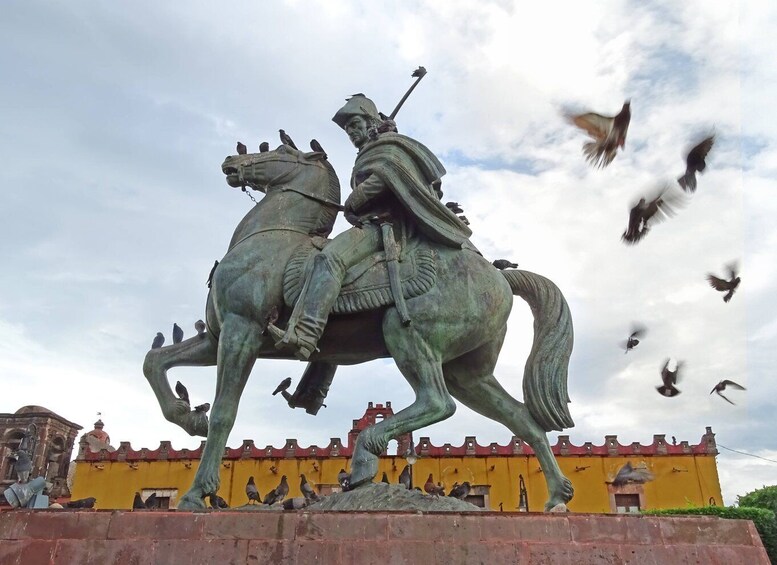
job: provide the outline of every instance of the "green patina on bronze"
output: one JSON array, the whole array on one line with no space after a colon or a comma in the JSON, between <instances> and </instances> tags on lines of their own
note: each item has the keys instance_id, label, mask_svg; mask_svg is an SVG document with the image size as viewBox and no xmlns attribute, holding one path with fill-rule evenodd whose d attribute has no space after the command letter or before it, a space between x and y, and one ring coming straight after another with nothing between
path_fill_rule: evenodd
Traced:
<instances>
[{"instance_id":1,"label":"green patina on bronze","mask_svg":"<svg viewBox=\"0 0 777 565\"><path fill-rule=\"evenodd\" d=\"M203 497L218 490L220 462L245 384L257 358L306 358L309 366L289 404L317 412L339 365L392 357L417 395L413 404L360 433L351 462L351 488L372 482L378 468L378 458L390 440L452 416L458 401L485 416L502 423L532 447L542 467L549 491L546 509L569 502L573 494L571 482L560 472L545 433L574 426L568 410L567 371L573 341L571 317L564 296L550 280L524 270L497 270L469 243L470 229L439 201L443 168L431 151L415 140L397 133L394 121L385 119L369 99L357 94L333 118L359 150L343 212L353 227L327 241L339 209L340 193L336 174L322 152L301 152L285 144L272 151L228 157L221 167L231 187L250 187L266 194L238 224L227 252L214 271L206 308L207 334L148 352L143 369L166 418L191 434L208 437L192 487L179 502L179 509L204 508ZM504 339L514 294L529 302L534 318L534 342L523 376L524 403L511 397L492 374ZM175 366L217 366L217 386L210 419L174 396L167 378L167 370ZM381 307L347 314L330 314L345 279L352 280L367 261L386 271ZM406 293L394 277L402 276L396 267L404 254L421 247L435 258L434 279L420 293ZM284 275L288 263L302 252L310 253L309 267L299 270L305 278L296 305L284 304ZM386 291L394 298L385 306Z\"/></svg>"}]
</instances>

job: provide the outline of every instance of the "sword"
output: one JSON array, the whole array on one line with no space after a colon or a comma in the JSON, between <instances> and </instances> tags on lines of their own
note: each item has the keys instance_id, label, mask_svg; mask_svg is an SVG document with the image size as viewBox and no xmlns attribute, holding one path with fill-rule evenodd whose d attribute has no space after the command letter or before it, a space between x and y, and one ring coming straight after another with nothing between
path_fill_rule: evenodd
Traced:
<instances>
[{"instance_id":1,"label":"sword","mask_svg":"<svg viewBox=\"0 0 777 565\"><path fill-rule=\"evenodd\" d=\"M384 248L386 255L386 263L391 291L393 295L396 308L403 326L407 327L411 324L411 320L407 308L402 291L398 262L399 254L398 246L395 241L392 224L389 222L382 222L381 226Z\"/></svg>"}]
</instances>

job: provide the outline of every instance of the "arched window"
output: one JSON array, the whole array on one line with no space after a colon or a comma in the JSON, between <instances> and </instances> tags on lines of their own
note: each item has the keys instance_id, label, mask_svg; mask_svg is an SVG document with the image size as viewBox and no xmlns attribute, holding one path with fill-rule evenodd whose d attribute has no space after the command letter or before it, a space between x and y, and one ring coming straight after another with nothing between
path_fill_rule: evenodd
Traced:
<instances>
[{"instance_id":1,"label":"arched window","mask_svg":"<svg viewBox=\"0 0 777 565\"><path fill-rule=\"evenodd\" d=\"M4 480L16 480L17 478L15 468L16 459L11 456L18 450L21 443L25 435L25 431L17 429L9 432L6 436L3 446L5 454L5 468L3 469L2 476Z\"/></svg>"}]
</instances>

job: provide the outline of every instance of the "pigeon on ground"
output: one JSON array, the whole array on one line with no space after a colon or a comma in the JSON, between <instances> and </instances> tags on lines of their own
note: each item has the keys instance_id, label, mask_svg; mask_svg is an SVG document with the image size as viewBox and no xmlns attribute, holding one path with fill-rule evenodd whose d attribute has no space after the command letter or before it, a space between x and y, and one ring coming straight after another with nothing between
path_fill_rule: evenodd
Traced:
<instances>
[{"instance_id":1,"label":"pigeon on ground","mask_svg":"<svg viewBox=\"0 0 777 565\"><path fill-rule=\"evenodd\" d=\"M410 465L405 465L399 477L399 484L403 485L406 489L411 490L411 476Z\"/></svg>"},{"instance_id":2,"label":"pigeon on ground","mask_svg":"<svg viewBox=\"0 0 777 565\"><path fill-rule=\"evenodd\" d=\"M206 325L204 321L200 319L201 320L196 321L194 326L196 331L199 338L204 338L206 334Z\"/></svg>"},{"instance_id":3,"label":"pigeon on ground","mask_svg":"<svg viewBox=\"0 0 777 565\"><path fill-rule=\"evenodd\" d=\"M266 495L264 503L270 505L281 502L285 498L289 491L289 487L286 475L282 475L281 480L278 486Z\"/></svg>"},{"instance_id":4,"label":"pigeon on ground","mask_svg":"<svg viewBox=\"0 0 777 565\"><path fill-rule=\"evenodd\" d=\"M729 280L722 279L710 273L707 275L707 279L710 285L716 290L722 292L728 292L722 299L726 303L730 301L742 279L737 274L737 264L735 262L725 266L728 271Z\"/></svg>"},{"instance_id":5,"label":"pigeon on ground","mask_svg":"<svg viewBox=\"0 0 777 565\"><path fill-rule=\"evenodd\" d=\"M174 344L180 343L183 339L184 335L183 331L177 323L174 323L173 328L172 335Z\"/></svg>"},{"instance_id":6,"label":"pigeon on ground","mask_svg":"<svg viewBox=\"0 0 777 565\"><path fill-rule=\"evenodd\" d=\"M384 471L382 475L382 477L381 482L383 483L390 484L389 478L388 477L387 472Z\"/></svg>"},{"instance_id":7,"label":"pigeon on ground","mask_svg":"<svg viewBox=\"0 0 777 565\"><path fill-rule=\"evenodd\" d=\"M162 347L165 341L165 337L164 336L161 332L157 332L157 333L152 343L151 348L152 349L157 349Z\"/></svg>"},{"instance_id":8,"label":"pigeon on ground","mask_svg":"<svg viewBox=\"0 0 777 565\"><path fill-rule=\"evenodd\" d=\"M461 214L465 211L461 208L458 202L454 202L452 201L450 202L446 202L445 206L449 209L455 214Z\"/></svg>"},{"instance_id":9,"label":"pigeon on ground","mask_svg":"<svg viewBox=\"0 0 777 565\"><path fill-rule=\"evenodd\" d=\"M466 225L470 225L470 223L467 217L463 215L459 215L458 218Z\"/></svg>"},{"instance_id":10,"label":"pigeon on ground","mask_svg":"<svg viewBox=\"0 0 777 565\"><path fill-rule=\"evenodd\" d=\"M461 485L455 485L450 492L448 496L450 497L457 498L463 500L468 496L471 489L470 483L468 481L464 481Z\"/></svg>"},{"instance_id":11,"label":"pigeon on ground","mask_svg":"<svg viewBox=\"0 0 777 565\"><path fill-rule=\"evenodd\" d=\"M567 115L568 119L575 125L584 130L595 140L584 143L583 150L589 163L597 167L603 168L610 164L616 155L618 148L623 149L630 121L630 101L626 100L618 114L611 117L603 116L592 112L575 115Z\"/></svg>"},{"instance_id":12,"label":"pigeon on ground","mask_svg":"<svg viewBox=\"0 0 777 565\"><path fill-rule=\"evenodd\" d=\"M640 342L639 338L643 337L647 330L645 326L635 322L632 326L632 332L628 338L623 344L625 348L625 353L627 353L638 345Z\"/></svg>"},{"instance_id":13,"label":"pigeon on ground","mask_svg":"<svg viewBox=\"0 0 777 565\"><path fill-rule=\"evenodd\" d=\"M301 480L300 485L300 489L304 497L308 501L318 501L320 497L315 491L311 485L307 480L304 474L300 475Z\"/></svg>"},{"instance_id":14,"label":"pigeon on ground","mask_svg":"<svg viewBox=\"0 0 777 565\"><path fill-rule=\"evenodd\" d=\"M92 497L82 499L72 500L66 503L66 508L82 508L89 509L93 508L96 502L96 498Z\"/></svg>"},{"instance_id":15,"label":"pigeon on ground","mask_svg":"<svg viewBox=\"0 0 777 565\"><path fill-rule=\"evenodd\" d=\"M253 502L261 503L262 502L257 488L254 481L254 477L250 476L246 485L245 490L246 494L248 498L248 503L250 504Z\"/></svg>"},{"instance_id":16,"label":"pigeon on ground","mask_svg":"<svg viewBox=\"0 0 777 565\"><path fill-rule=\"evenodd\" d=\"M702 173L706 167L705 159L714 144L715 136L709 136L692 148L686 158L686 172L682 176L678 178L678 182L683 189L688 192L695 192L697 185L696 172Z\"/></svg>"},{"instance_id":17,"label":"pigeon on ground","mask_svg":"<svg viewBox=\"0 0 777 565\"><path fill-rule=\"evenodd\" d=\"M654 475L645 469L634 468L629 461L627 463L623 465L616 475L612 482L612 485L617 486L622 486L631 483L635 483L642 484L649 481L653 481Z\"/></svg>"},{"instance_id":18,"label":"pigeon on ground","mask_svg":"<svg viewBox=\"0 0 777 565\"><path fill-rule=\"evenodd\" d=\"M518 267L518 264L505 259L498 259L492 262L492 263L497 269L502 270L509 268L513 269Z\"/></svg>"},{"instance_id":19,"label":"pigeon on ground","mask_svg":"<svg viewBox=\"0 0 777 565\"><path fill-rule=\"evenodd\" d=\"M435 496L444 496L444 489L440 486L436 484L433 479L433 475L431 472L424 486L424 490L427 494Z\"/></svg>"},{"instance_id":20,"label":"pigeon on ground","mask_svg":"<svg viewBox=\"0 0 777 565\"><path fill-rule=\"evenodd\" d=\"M326 159L327 155L320 143L315 139L310 140L310 146L313 151L315 152L322 153L324 156Z\"/></svg>"},{"instance_id":21,"label":"pigeon on ground","mask_svg":"<svg viewBox=\"0 0 777 565\"><path fill-rule=\"evenodd\" d=\"M283 510L299 510L304 508L308 506L309 502L306 498L302 497L294 497L283 501L282 506Z\"/></svg>"},{"instance_id":22,"label":"pigeon on ground","mask_svg":"<svg viewBox=\"0 0 777 565\"><path fill-rule=\"evenodd\" d=\"M272 395L274 396L281 392L286 390L290 387L292 380L289 376L283 380L279 384L273 392Z\"/></svg>"},{"instance_id":23,"label":"pigeon on ground","mask_svg":"<svg viewBox=\"0 0 777 565\"><path fill-rule=\"evenodd\" d=\"M194 411L196 412L200 412L207 413L211 407L210 403L207 403L207 402L200 405L194 407Z\"/></svg>"},{"instance_id":24,"label":"pigeon on ground","mask_svg":"<svg viewBox=\"0 0 777 565\"><path fill-rule=\"evenodd\" d=\"M666 359L665 363L662 369L661 374L663 385L656 388L661 395L668 397L674 397L682 392L675 387L679 380L679 373L684 363L680 361L677 362L674 371L670 371L668 367L671 359Z\"/></svg>"},{"instance_id":25,"label":"pigeon on ground","mask_svg":"<svg viewBox=\"0 0 777 565\"><path fill-rule=\"evenodd\" d=\"M133 501L133 507L132 505L133 510L140 509L145 509L146 507L139 492L135 492L134 498Z\"/></svg>"},{"instance_id":26,"label":"pigeon on ground","mask_svg":"<svg viewBox=\"0 0 777 565\"><path fill-rule=\"evenodd\" d=\"M211 508L216 509L227 509L230 507L225 500L221 497L215 493L210 493L209 497Z\"/></svg>"},{"instance_id":27,"label":"pigeon on ground","mask_svg":"<svg viewBox=\"0 0 777 565\"><path fill-rule=\"evenodd\" d=\"M177 381L175 387L175 391L179 398L188 404L190 404L190 400L187 388L179 381Z\"/></svg>"},{"instance_id":28,"label":"pigeon on ground","mask_svg":"<svg viewBox=\"0 0 777 565\"><path fill-rule=\"evenodd\" d=\"M679 195L674 192L670 191L670 187L666 186L659 191L641 198L630 210L627 229L622 235L623 242L627 244L636 244L647 234L653 224L663 221L676 213L676 208L682 204L682 200Z\"/></svg>"},{"instance_id":29,"label":"pigeon on ground","mask_svg":"<svg viewBox=\"0 0 777 565\"><path fill-rule=\"evenodd\" d=\"M732 404L736 404L721 393L728 387L738 390L746 390L746 388L733 381L729 380L723 380L716 384L715 386L709 394L716 393L725 400Z\"/></svg>"},{"instance_id":30,"label":"pigeon on ground","mask_svg":"<svg viewBox=\"0 0 777 565\"><path fill-rule=\"evenodd\" d=\"M150 509L157 508L157 496L155 492L150 494L147 498L144 503L144 505L146 509Z\"/></svg>"},{"instance_id":31,"label":"pigeon on ground","mask_svg":"<svg viewBox=\"0 0 777 565\"><path fill-rule=\"evenodd\" d=\"M259 146L260 153L270 152L269 151L269 143L267 142L261 142Z\"/></svg>"},{"instance_id":32,"label":"pigeon on ground","mask_svg":"<svg viewBox=\"0 0 777 565\"><path fill-rule=\"evenodd\" d=\"M337 479L340 486L343 491L347 491L350 486L350 476L345 470L341 468L342 469L338 472Z\"/></svg>"},{"instance_id":33,"label":"pigeon on ground","mask_svg":"<svg viewBox=\"0 0 777 565\"><path fill-rule=\"evenodd\" d=\"M299 149L297 147L291 138L283 129L279 129L280 138L281 142L285 145L289 146L296 150L297 149Z\"/></svg>"},{"instance_id":34,"label":"pigeon on ground","mask_svg":"<svg viewBox=\"0 0 777 565\"><path fill-rule=\"evenodd\" d=\"M247 153L247 149L246 145L239 141L238 140L236 147L237 154L241 155L245 155Z\"/></svg>"}]
</instances>

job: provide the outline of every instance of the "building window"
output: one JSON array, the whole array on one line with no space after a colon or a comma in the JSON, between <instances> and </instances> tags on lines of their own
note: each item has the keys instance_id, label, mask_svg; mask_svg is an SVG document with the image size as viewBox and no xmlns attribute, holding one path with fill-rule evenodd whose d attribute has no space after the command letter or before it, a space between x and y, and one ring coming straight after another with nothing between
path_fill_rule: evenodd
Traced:
<instances>
[{"instance_id":1,"label":"building window","mask_svg":"<svg viewBox=\"0 0 777 565\"><path fill-rule=\"evenodd\" d=\"M614 497L615 499L616 513L640 513L640 498L639 494L615 494Z\"/></svg>"},{"instance_id":2,"label":"building window","mask_svg":"<svg viewBox=\"0 0 777 565\"><path fill-rule=\"evenodd\" d=\"M178 489L143 489L141 492L141 496L144 501L152 494L156 494L155 503L153 508L166 509L175 508L178 493Z\"/></svg>"}]
</instances>

